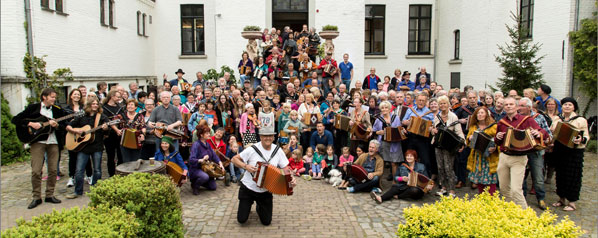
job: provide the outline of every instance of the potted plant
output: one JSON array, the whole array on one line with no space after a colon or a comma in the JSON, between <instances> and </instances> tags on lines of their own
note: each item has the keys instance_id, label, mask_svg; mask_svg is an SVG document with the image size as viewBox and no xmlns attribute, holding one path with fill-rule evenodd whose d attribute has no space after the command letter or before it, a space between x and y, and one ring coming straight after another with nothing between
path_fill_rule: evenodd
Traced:
<instances>
[{"instance_id":1,"label":"potted plant","mask_svg":"<svg viewBox=\"0 0 598 238\"><path fill-rule=\"evenodd\" d=\"M253 40L261 38L262 34L261 32L261 28L258 26L253 26L249 25L244 27L242 32L241 33L243 38L250 40Z\"/></svg>"},{"instance_id":2,"label":"potted plant","mask_svg":"<svg viewBox=\"0 0 598 238\"><path fill-rule=\"evenodd\" d=\"M336 38L339 34L338 30L338 26L330 25L326 25L322 27L322 31L319 33L320 37L326 40L331 40Z\"/></svg>"}]
</instances>

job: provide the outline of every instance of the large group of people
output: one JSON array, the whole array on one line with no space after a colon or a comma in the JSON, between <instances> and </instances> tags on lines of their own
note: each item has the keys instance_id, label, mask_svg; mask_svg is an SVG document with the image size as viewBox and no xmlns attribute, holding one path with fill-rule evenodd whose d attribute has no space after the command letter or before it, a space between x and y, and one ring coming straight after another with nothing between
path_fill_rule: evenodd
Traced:
<instances>
[{"instance_id":1,"label":"large group of people","mask_svg":"<svg viewBox=\"0 0 598 238\"><path fill-rule=\"evenodd\" d=\"M505 98L502 92L492 93L469 86L447 89L433 80L425 67L421 67L413 80L410 72L397 69L388 76L379 76L373 67L363 80L356 79L348 54L343 54L339 65L328 51L321 60L312 49L320 44L318 34L304 26L302 32L293 32L290 28L265 30L256 54L243 53L238 66L241 82L237 86L228 72L215 82L204 80L202 72L197 72L194 79L185 78L182 68L175 72L176 78L169 80L165 73L163 84L141 91L136 83L129 83L128 90L118 84L108 89L105 82L97 83L97 89L88 90L84 85L72 90L64 107L56 105L56 91L44 88L39 103L32 104L13 118L13 123L21 127L41 128L43 124L24 120L41 116L53 118L82 111L85 115L60 123L50 120L49 125L55 129L48 135L31 142L33 199L30 209L42 203L41 196L42 167L45 159L48 164L46 202L59 203L53 192L58 175L59 154L64 144L65 132L78 135L90 133L80 128L86 125L96 129L93 140L81 149L68 151L69 187L75 187L69 198L81 197L85 181L93 185L102 177L101 158L105 149L109 177L115 175L115 167L122 163L153 158L159 161L173 161L183 169L195 195L201 194L201 187L211 190L217 190L216 176L211 178L201 166L210 161L226 172L225 182L239 183L239 199L238 222L246 222L253 201L257 203L259 218L263 224L269 224L272 217L272 194L256 185L251 178L258 161L264 161L309 180L325 178L335 169L341 172L343 181L337 187L350 192L368 192L378 204L394 197L420 199L433 185L422 188L408 183L416 173L423 174L437 184L434 194L441 196L456 196L455 190L470 184L481 192L486 190L491 194L500 188L501 195L522 207L527 208L526 193L535 193L540 208L546 209L544 183L549 183L555 171L558 200L552 206L575 211L581 185L584 148L589 139L587 120L576 114L578 106L574 98L554 99L549 85L524 90L522 96L512 89ZM530 140L542 140L547 146L521 150L510 146L512 132L523 129ZM572 139L572 145L564 145L553 137L559 122L565 122L583 133ZM352 164L361 166L367 175L365 179L356 179L348 170ZM138 147L123 146L121 138L132 133ZM391 140L386 128L397 128L403 140ZM487 146L481 149L471 144L485 136L490 139ZM459 143L456 147L444 146L449 134ZM394 184L384 193L380 185L383 178ZM525 181L530 173L533 186L528 190ZM388 176L383 177L385 167L389 168ZM341 118L346 118L349 122L343 125Z\"/></svg>"}]
</instances>

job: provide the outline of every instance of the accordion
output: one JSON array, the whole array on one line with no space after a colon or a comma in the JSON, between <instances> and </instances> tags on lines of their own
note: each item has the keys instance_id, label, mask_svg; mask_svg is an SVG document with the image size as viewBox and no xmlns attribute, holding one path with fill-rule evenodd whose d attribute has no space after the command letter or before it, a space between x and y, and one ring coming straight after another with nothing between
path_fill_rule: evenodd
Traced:
<instances>
[{"instance_id":1,"label":"accordion","mask_svg":"<svg viewBox=\"0 0 598 238\"><path fill-rule=\"evenodd\" d=\"M192 84L183 82L182 84L181 82L181 91L185 91L190 92L192 89Z\"/></svg>"},{"instance_id":2,"label":"accordion","mask_svg":"<svg viewBox=\"0 0 598 238\"><path fill-rule=\"evenodd\" d=\"M318 122L322 121L322 115L319 113L304 113L303 118L303 123L309 127L315 128Z\"/></svg>"},{"instance_id":3,"label":"accordion","mask_svg":"<svg viewBox=\"0 0 598 238\"><path fill-rule=\"evenodd\" d=\"M427 188L428 185L434 185L434 181L426 176L422 174L412 171L411 173L410 171L408 182L407 180L407 185L412 187L416 187L420 189L426 194L429 190Z\"/></svg>"},{"instance_id":4,"label":"accordion","mask_svg":"<svg viewBox=\"0 0 598 238\"><path fill-rule=\"evenodd\" d=\"M225 171L220 168L219 164L217 164L209 160L201 164L201 168L204 172L208 174L208 176L212 178L216 178L221 177L225 175Z\"/></svg>"},{"instance_id":5,"label":"accordion","mask_svg":"<svg viewBox=\"0 0 598 238\"><path fill-rule=\"evenodd\" d=\"M506 134L503 147L504 146L509 153L517 155L525 155L530 152L544 149L545 147L543 140L543 136L544 135L540 134L540 139L536 140L531 133L531 129L520 130L509 127Z\"/></svg>"},{"instance_id":6,"label":"accordion","mask_svg":"<svg viewBox=\"0 0 598 238\"><path fill-rule=\"evenodd\" d=\"M400 128L388 127L386 127L384 130L383 140L387 142L399 142L406 139L407 138L406 135L405 136Z\"/></svg>"},{"instance_id":7,"label":"accordion","mask_svg":"<svg viewBox=\"0 0 598 238\"><path fill-rule=\"evenodd\" d=\"M367 181L368 180L367 175L368 174L362 166L350 163L349 164L348 162L344 164L344 168L347 175L347 177L351 177L355 179L358 182L362 183Z\"/></svg>"},{"instance_id":8,"label":"accordion","mask_svg":"<svg viewBox=\"0 0 598 238\"><path fill-rule=\"evenodd\" d=\"M186 179L186 175L183 174L183 169L175 163L171 161L169 161L166 165L166 169L173 182L179 187L182 185L182 181Z\"/></svg>"},{"instance_id":9,"label":"accordion","mask_svg":"<svg viewBox=\"0 0 598 238\"><path fill-rule=\"evenodd\" d=\"M289 170L284 170L272 165L261 162L257 162L257 170L253 177L253 181L255 181L258 187L267 189L271 193L279 195L293 195L293 189L291 183L292 178Z\"/></svg>"},{"instance_id":10,"label":"accordion","mask_svg":"<svg viewBox=\"0 0 598 238\"><path fill-rule=\"evenodd\" d=\"M339 130L348 131L350 130L349 122L351 121L350 117L340 114L336 114L334 117L334 127Z\"/></svg>"},{"instance_id":11,"label":"accordion","mask_svg":"<svg viewBox=\"0 0 598 238\"><path fill-rule=\"evenodd\" d=\"M469 147L474 150L478 151L479 153L483 153L489 148L491 143L493 140L493 138L482 131L477 130L473 132L472 138L469 143Z\"/></svg>"},{"instance_id":12,"label":"accordion","mask_svg":"<svg viewBox=\"0 0 598 238\"><path fill-rule=\"evenodd\" d=\"M247 76L251 75L252 71L252 68L248 66L241 66L239 70L240 75L249 75Z\"/></svg>"},{"instance_id":13,"label":"accordion","mask_svg":"<svg viewBox=\"0 0 598 238\"><path fill-rule=\"evenodd\" d=\"M430 135L430 128L432 125L432 121L426 120L421 117L411 117L411 121L407 129L409 132L417 135L425 137L429 137Z\"/></svg>"},{"instance_id":14,"label":"accordion","mask_svg":"<svg viewBox=\"0 0 598 238\"><path fill-rule=\"evenodd\" d=\"M330 75L335 73L336 69L336 67L331 64L326 64L328 65L324 66L323 71L326 73Z\"/></svg>"},{"instance_id":15,"label":"accordion","mask_svg":"<svg viewBox=\"0 0 598 238\"><path fill-rule=\"evenodd\" d=\"M575 148L576 145L572 142L577 136L582 135L583 135L583 131L578 130L570 124L565 122L559 121L556 126L554 135L555 141L557 141L563 145L569 148Z\"/></svg>"},{"instance_id":16,"label":"accordion","mask_svg":"<svg viewBox=\"0 0 598 238\"><path fill-rule=\"evenodd\" d=\"M359 123L355 123L351 131L352 134L357 140L368 141L368 135L367 128L361 124Z\"/></svg>"},{"instance_id":17,"label":"accordion","mask_svg":"<svg viewBox=\"0 0 598 238\"><path fill-rule=\"evenodd\" d=\"M456 152L464 143L463 144L463 139L461 138L454 132L453 131L443 127L439 127L438 129L438 133L434 135L434 146L451 152Z\"/></svg>"},{"instance_id":18,"label":"accordion","mask_svg":"<svg viewBox=\"0 0 598 238\"><path fill-rule=\"evenodd\" d=\"M124 148L132 149L136 150L141 148L141 144L138 139L139 134L140 136L140 131L139 131L135 129L130 129L130 128L124 130L121 136L121 140L120 142L121 146L126 147ZM131 158L134 159L139 159L137 158Z\"/></svg>"}]
</instances>

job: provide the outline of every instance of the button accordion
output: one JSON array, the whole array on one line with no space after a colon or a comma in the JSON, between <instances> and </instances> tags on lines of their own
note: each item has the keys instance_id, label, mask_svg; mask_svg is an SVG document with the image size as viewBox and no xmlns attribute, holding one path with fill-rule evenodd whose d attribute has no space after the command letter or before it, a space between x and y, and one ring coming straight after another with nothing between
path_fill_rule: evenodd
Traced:
<instances>
[{"instance_id":1,"label":"button accordion","mask_svg":"<svg viewBox=\"0 0 598 238\"><path fill-rule=\"evenodd\" d=\"M556 141L569 148L575 148L576 146L573 142L574 139L578 136L579 136L583 135L583 131L577 129L569 123L559 121L556 126L554 135L555 141Z\"/></svg>"},{"instance_id":2,"label":"button accordion","mask_svg":"<svg viewBox=\"0 0 598 238\"><path fill-rule=\"evenodd\" d=\"M425 137L429 137L430 135L430 128L432 125L432 121L426 120L421 117L411 117L411 121L407 129L409 132L417 135Z\"/></svg>"},{"instance_id":3,"label":"button accordion","mask_svg":"<svg viewBox=\"0 0 598 238\"><path fill-rule=\"evenodd\" d=\"M422 174L412 171L409 175L408 182L407 180L407 185L412 187L416 187L420 189L425 193L429 191L427 188L428 185L434 185L434 181L426 176Z\"/></svg>"},{"instance_id":4,"label":"button accordion","mask_svg":"<svg viewBox=\"0 0 598 238\"><path fill-rule=\"evenodd\" d=\"M493 141L493 138L482 131L478 130L477 130L473 132L472 137L472 138L469 143L469 148L475 150L480 153L485 153L490 146L492 141Z\"/></svg>"},{"instance_id":5,"label":"button accordion","mask_svg":"<svg viewBox=\"0 0 598 238\"><path fill-rule=\"evenodd\" d=\"M503 145L509 153L517 155L524 155L531 152L544 149L545 147L542 134L540 134L540 139L534 139L530 129L521 130L509 127L505 136L504 145Z\"/></svg>"},{"instance_id":6,"label":"button accordion","mask_svg":"<svg viewBox=\"0 0 598 238\"><path fill-rule=\"evenodd\" d=\"M438 133L434 135L434 146L451 152L456 152L464 143L462 138L458 136L455 132L445 127L439 127L438 129Z\"/></svg>"},{"instance_id":7,"label":"button accordion","mask_svg":"<svg viewBox=\"0 0 598 238\"><path fill-rule=\"evenodd\" d=\"M401 128L390 127L386 127L384 130L383 140L387 142L399 142L406 139L407 137L408 136L404 135L401 129Z\"/></svg>"},{"instance_id":8,"label":"button accordion","mask_svg":"<svg viewBox=\"0 0 598 238\"><path fill-rule=\"evenodd\" d=\"M138 138L140 134L140 131L135 129L129 128L124 130L121 136L121 143L120 141L121 146L126 147L124 148L132 149L136 150L141 148L141 143L140 143Z\"/></svg>"},{"instance_id":9,"label":"button accordion","mask_svg":"<svg viewBox=\"0 0 598 238\"><path fill-rule=\"evenodd\" d=\"M357 182L362 183L367 181L368 180L367 175L368 174L362 166L354 164L348 162L344 164L345 173L346 172L347 173L347 177L351 177L355 179Z\"/></svg>"},{"instance_id":10,"label":"button accordion","mask_svg":"<svg viewBox=\"0 0 598 238\"><path fill-rule=\"evenodd\" d=\"M175 163L171 161L168 161L166 164L166 168L167 172L170 176L173 182L179 187L182 185L182 180L183 182L186 178L186 175L184 175L184 172L182 168Z\"/></svg>"},{"instance_id":11,"label":"button accordion","mask_svg":"<svg viewBox=\"0 0 598 238\"><path fill-rule=\"evenodd\" d=\"M309 127L315 128L318 122L322 121L322 115L319 113L304 113L303 118L303 122Z\"/></svg>"},{"instance_id":12,"label":"button accordion","mask_svg":"<svg viewBox=\"0 0 598 238\"><path fill-rule=\"evenodd\" d=\"M292 177L291 176L291 172L287 169L280 169L273 165L268 164L263 162L257 162L257 170L255 174L253 174L253 181L255 181L258 187L267 189L271 193L279 195L293 195L293 188L291 184Z\"/></svg>"},{"instance_id":13,"label":"button accordion","mask_svg":"<svg viewBox=\"0 0 598 238\"><path fill-rule=\"evenodd\" d=\"M336 114L334 117L334 127L339 130L348 131L351 129L349 123L351 119L350 117L340 114Z\"/></svg>"},{"instance_id":14,"label":"button accordion","mask_svg":"<svg viewBox=\"0 0 598 238\"><path fill-rule=\"evenodd\" d=\"M353 127L351 131L352 134L357 140L368 141L368 135L367 128L363 125L360 123L354 123Z\"/></svg>"},{"instance_id":15,"label":"button accordion","mask_svg":"<svg viewBox=\"0 0 598 238\"><path fill-rule=\"evenodd\" d=\"M336 67L330 63L330 64L325 65L323 69L324 72L329 75L333 75L336 71Z\"/></svg>"}]
</instances>

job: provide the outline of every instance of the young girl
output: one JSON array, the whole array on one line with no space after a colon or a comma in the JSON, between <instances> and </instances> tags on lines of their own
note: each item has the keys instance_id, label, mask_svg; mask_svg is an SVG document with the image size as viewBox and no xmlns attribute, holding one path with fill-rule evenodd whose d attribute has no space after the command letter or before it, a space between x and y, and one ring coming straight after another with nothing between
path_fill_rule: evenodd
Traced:
<instances>
[{"instance_id":1,"label":"young girl","mask_svg":"<svg viewBox=\"0 0 598 238\"><path fill-rule=\"evenodd\" d=\"M350 153L350 148L348 147L343 147L342 150L342 154L340 157L340 161L339 165L343 174L343 180L338 188L341 189L345 189L348 185L349 187L349 183L347 180L347 174L345 168L345 163L352 163L354 162L354 158ZM359 152L360 151L360 147L358 147Z\"/></svg>"},{"instance_id":2,"label":"young girl","mask_svg":"<svg viewBox=\"0 0 598 238\"><path fill-rule=\"evenodd\" d=\"M291 156L291 152L298 150L302 152L303 152L303 148L302 146L298 144L298 136L293 134L289 136L289 142L287 145L283 146L285 153L285 154L289 159Z\"/></svg>"},{"instance_id":3,"label":"young girl","mask_svg":"<svg viewBox=\"0 0 598 238\"><path fill-rule=\"evenodd\" d=\"M326 149L324 145L323 144L319 144L316 148L317 152L313 157L312 170L312 176L316 179L321 179L322 177L322 165L324 160L326 156Z\"/></svg>"},{"instance_id":4,"label":"young girl","mask_svg":"<svg viewBox=\"0 0 598 238\"><path fill-rule=\"evenodd\" d=\"M260 124L255 114L255 110L252 103L246 103L245 108L246 112L242 114L240 123L239 127L239 131L241 135L242 141L245 148L249 146L254 143L257 143L257 130Z\"/></svg>"},{"instance_id":5,"label":"young girl","mask_svg":"<svg viewBox=\"0 0 598 238\"><path fill-rule=\"evenodd\" d=\"M308 176L308 180L310 180L312 175L312 170L311 172L313 157L313 149L310 147L308 147L306 151L306 153L303 157L304 168L305 168L309 175Z\"/></svg>"},{"instance_id":6,"label":"young girl","mask_svg":"<svg viewBox=\"0 0 598 238\"><path fill-rule=\"evenodd\" d=\"M286 103L285 102L282 106L282 111L277 119L277 131L280 133L278 142L283 145L288 143L289 141L289 137L287 133L284 133L284 128L289 120L290 113L291 109L290 104Z\"/></svg>"},{"instance_id":7,"label":"young girl","mask_svg":"<svg viewBox=\"0 0 598 238\"><path fill-rule=\"evenodd\" d=\"M329 178L328 174L330 170L335 169L338 167L339 161L338 156L334 153L334 149L332 145L328 145L326 148L326 154L324 157L324 161L322 164L324 177Z\"/></svg>"},{"instance_id":8,"label":"young girl","mask_svg":"<svg viewBox=\"0 0 598 238\"><path fill-rule=\"evenodd\" d=\"M289 135L299 135L299 132L303 132L306 129L304 123L299 120L298 113L296 110L291 110L289 114L289 119L283 129L284 132ZM288 129L291 128L293 129Z\"/></svg>"},{"instance_id":9,"label":"young girl","mask_svg":"<svg viewBox=\"0 0 598 238\"><path fill-rule=\"evenodd\" d=\"M214 109L214 102L211 100L207 100L206 103L207 107L205 111L206 116L207 114L208 120L208 124L210 128L218 128L219 124L217 119L217 115L215 110Z\"/></svg>"},{"instance_id":10,"label":"young girl","mask_svg":"<svg viewBox=\"0 0 598 238\"><path fill-rule=\"evenodd\" d=\"M167 136L163 136L161 140L160 149L156 152L154 157L156 161L162 161L167 164L170 161L176 163L179 167L183 169L183 174L186 176L188 172L188 168L184 162L182 157L178 151L176 151L173 138ZM183 182L186 182L186 178Z\"/></svg>"},{"instance_id":11,"label":"young girl","mask_svg":"<svg viewBox=\"0 0 598 238\"><path fill-rule=\"evenodd\" d=\"M294 150L291 154L291 156L289 160L289 166L292 172L295 176L299 176L305 172L304 164L302 159L301 158L301 151L297 150Z\"/></svg>"},{"instance_id":12,"label":"young girl","mask_svg":"<svg viewBox=\"0 0 598 238\"><path fill-rule=\"evenodd\" d=\"M241 152L239 146L239 145L236 140L236 137L232 136L229 139L229 143L227 149L226 156L229 158L233 158L233 157ZM244 169L237 167L232 163L230 163L229 168L229 172L231 176L233 184L240 180L241 176L244 172Z\"/></svg>"}]
</instances>

